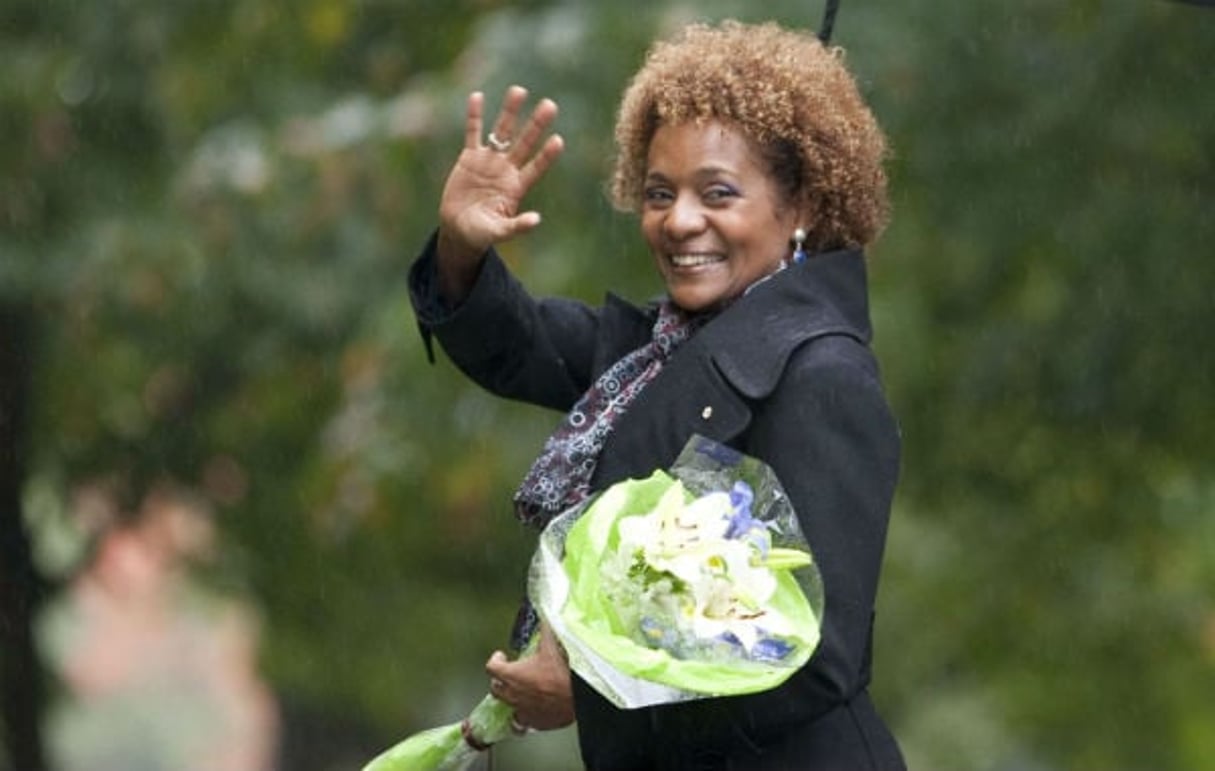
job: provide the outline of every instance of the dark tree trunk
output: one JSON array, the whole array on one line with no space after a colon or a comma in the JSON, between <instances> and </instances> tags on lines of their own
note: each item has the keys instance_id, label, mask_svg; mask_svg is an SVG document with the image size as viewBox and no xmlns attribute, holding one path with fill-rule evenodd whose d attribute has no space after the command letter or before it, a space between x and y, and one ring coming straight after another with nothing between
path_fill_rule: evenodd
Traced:
<instances>
[{"instance_id":1,"label":"dark tree trunk","mask_svg":"<svg viewBox=\"0 0 1215 771\"><path fill-rule=\"evenodd\" d=\"M35 325L34 309L21 304L0 301L0 722L4 750L0 752L0 765L6 757L12 768L22 771L45 771L47 767L41 731L44 697L43 669L33 640L33 623L43 592L32 558L29 539L22 514L21 495L24 483Z\"/></svg>"}]
</instances>

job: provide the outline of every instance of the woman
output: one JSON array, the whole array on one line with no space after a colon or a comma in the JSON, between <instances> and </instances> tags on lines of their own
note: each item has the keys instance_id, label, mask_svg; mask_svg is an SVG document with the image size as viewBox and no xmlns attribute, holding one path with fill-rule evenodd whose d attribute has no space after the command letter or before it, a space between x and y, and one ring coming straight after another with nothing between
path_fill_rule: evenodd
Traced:
<instances>
[{"instance_id":1,"label":"woman","mask_svg":"<svg viewBox=\"0 0 1215 771\"><path fill-rule=\"evenodd\" d=\"M612 191L617 206L640 214L640 226L666 290L662 301L641 309L610 295L598 309L563 299L534 300L506 270L493 245L538 227L539 213L519 210L523 198L562 152L563 139L548 133L558 107L544 99L521 121L526 91L510 88L485 140L482 94L469 98L464 147L442 193L439 230L411 271L411 291L425 337L435 336L464 373L497 394L570 412L519 488L515 505L522 519L536 525L612 483L668 467L693 432L724 442L771 465L786 489L820 565L826 597L821 643L809 663L778 688L763 693L628 710L615 708L570 671L547 631L537 654L514 662L496 652L487 665L493 693L514 706L520 723L543 730L577 721L582 758L589 769L903 769L899 749L868 697L873 608L899 458L899 438L871 355L863 248L886 223L885 140L836 50L825 49L816 38L776 27L728 22L716 27L693 25L676 40L656 45L624 95L616 128L618 149Z\"/></svg>"}]
</instances>

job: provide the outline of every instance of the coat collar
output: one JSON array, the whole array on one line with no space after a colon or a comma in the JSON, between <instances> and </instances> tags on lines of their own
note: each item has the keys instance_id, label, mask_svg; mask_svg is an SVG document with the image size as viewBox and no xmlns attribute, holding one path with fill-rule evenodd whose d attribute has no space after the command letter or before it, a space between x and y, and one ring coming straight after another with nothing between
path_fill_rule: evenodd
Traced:
<instances>
[{"instance_id":1,"label":"coat collar","mask_svg":"<svg viewBox=\"0 0 1215 771\"><path fill-rule=\"evenodd\" d=\"M867 277L864 253L856 250L841 250L816 254L803 263L790 266L758 284L714 318L685 345L711 361L733 388L748 398L760 398L772 392L793 350L809 339L826 335L847 335L867 346L871 338L867 290ZM609 292L605 306L605 320L612 331L608 336L615 344L598 352L596 372L602 371L616 359L648 340L654 319L654 305L643 311Z\"/></svg>"},{"instance_id":2,"label":"coat collar","mask_svg":"<svg viewBox=\"0 0 1215 771\"><path fill-rule=\"evenodd\" d=\"M855 250L841 250L816 255L803 263L790 266L754 287L703 328L695 337L722 374L740 393L749 398L760 398L773 391L792 352L808 339L828 335L847 335L867 346L871 337L867 292L867 278L864 254Z\"/></svg>"}]
</instances>

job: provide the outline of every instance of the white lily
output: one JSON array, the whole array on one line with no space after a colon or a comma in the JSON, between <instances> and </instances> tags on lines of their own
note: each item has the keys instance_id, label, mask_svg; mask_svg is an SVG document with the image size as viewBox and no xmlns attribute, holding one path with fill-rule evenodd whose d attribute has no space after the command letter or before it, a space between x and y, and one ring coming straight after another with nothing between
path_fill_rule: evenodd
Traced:
<instances>
[{"instance_id":1,"label":"white lily","mask_svg":"<svg viewBox=\"0 0 1215 771\"><path fill-rule=\"evenodd\" d=\"M749 653L762 635L785 632L790 624L777 613L764 608L776 590L777 579L761 553L765 546L754 539L726 538L734 512L730 495L716 491L686 503L687 491L678 482L666 491L654 509L647 514L623 518L618 524L622 553L641 556L643 561L654 570L675 577L686 589L677 597L672 594L673 583L664 580L647 588L644 601L656 604L688 624L696 637L707 640L729 635L737 639Z\"/></svg>"}]
</instances>

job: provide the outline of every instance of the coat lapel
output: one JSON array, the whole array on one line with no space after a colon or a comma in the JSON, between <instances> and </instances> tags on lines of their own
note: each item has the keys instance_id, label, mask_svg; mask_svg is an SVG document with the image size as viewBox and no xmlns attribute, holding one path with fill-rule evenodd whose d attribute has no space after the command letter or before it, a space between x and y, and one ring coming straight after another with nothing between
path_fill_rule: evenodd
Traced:
<instances>
[{"instance_id":1,"label":"coat lapel","mask_svg":"<svg viewBox=\"0 0 1215 771\"><path fill-rule=\"evenodd\" d=\"M808 340L827 335L843 334L853 337L863 344L868 344L871 334L868 312L864 257L857 251L839 251L818 255L802 265L782 271L756 287L701 332L712 358L729 383L749 399L760 399L770 394L776 386L793 352Z\"/></svg>"},{"instance_id":2,"label":"coat lapel","mask_svg":"<svg viewBox=\"0 0 1215 771\"><path fill-rule=\"evenodd\" d=\"M669 467L692 434L699 434L728 445L741 435L751 420L750 408L738 392L729 386L716 367L695 336L682 347L653 382L646 386L607 438L592 484L597 490L622 479L647 477L657 468Z\"/></svg>"},{"instance_id":3,"label":"coat lapel","mask_svg":"<svg viewBox=\"0 0 1215 771\"><path fill-rule=\"evenodd\" d=\"M647 477L657 468L669 467L693 433L742 449L752 415L752 403L769 395L777 386L792 353L806 341L826 335L845 334L867 343L870 337L863 256L854 250L820 254L802 265L778 273L735 302L678 349L659 376L643 390L607 438L591 486L598 490L622 479ZM605 321L610 318L631 336L620 355L638 345L637 335L645 315L619 301L607 305ZM604 351L615 351L620 345L605 345Z\"/></svg>"}]
</instances>

